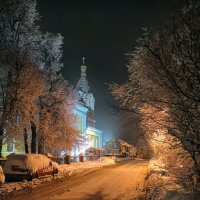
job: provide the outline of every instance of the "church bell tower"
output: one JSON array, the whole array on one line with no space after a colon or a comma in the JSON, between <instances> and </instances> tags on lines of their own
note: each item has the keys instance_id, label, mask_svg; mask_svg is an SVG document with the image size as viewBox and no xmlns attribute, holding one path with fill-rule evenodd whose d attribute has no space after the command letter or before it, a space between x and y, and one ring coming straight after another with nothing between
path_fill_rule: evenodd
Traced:
<instances>
[{"instance_id":1,"label":"church bell tower","mask_svg":"<svg viewBox=\"0 0 200 200\"><path fill-rule=\"evenodd\" d=\"M75 88L76 98L79 103L88 108L87 119L88 117L87 124L93 127L95 126L94 113L95 99L92 93L89 92L90 88L89 88L87 79L86 78L86 72L87 68L85 64L85 60L84 56L82 59L81 72L81 76Z\"/></svg>"}]
</instances>

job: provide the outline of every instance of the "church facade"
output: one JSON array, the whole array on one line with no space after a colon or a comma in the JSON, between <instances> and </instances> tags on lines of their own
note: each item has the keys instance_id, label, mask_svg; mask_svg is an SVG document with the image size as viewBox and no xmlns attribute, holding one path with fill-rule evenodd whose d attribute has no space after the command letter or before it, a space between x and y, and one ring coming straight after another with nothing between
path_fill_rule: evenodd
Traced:
<instances>
[{"instance_id":1,"label":"church facade","mask_svg":"<svg viewBox=\"0 0 200 200\"><path fill-rule=\"evenodd\" d=\"M95 99L93 95L90 91L90 90L87 79L86 78L86 72L87 68L85 64L84 57L83 59L83 63L81 67L81 76L75 88L76 106L75 111L74 111L77 118L77 120L76 125L81 134L82 138L83 138L80 144L74 148L74 149L71 153L75 155L77 155L80 153L85 153L85 150L90 147L101 148L102 148L102 131L96 128L95 125L94 113L95 103Z\"/></svg>"}]
</instances>

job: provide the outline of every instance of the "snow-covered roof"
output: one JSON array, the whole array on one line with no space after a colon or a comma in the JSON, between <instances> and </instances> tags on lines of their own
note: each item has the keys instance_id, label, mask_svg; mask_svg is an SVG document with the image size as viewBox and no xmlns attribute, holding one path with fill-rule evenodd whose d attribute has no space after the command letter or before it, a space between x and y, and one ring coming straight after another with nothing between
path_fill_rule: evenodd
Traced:
<instances>
[{"instance_id":1,"label":"snow-covered roof","mask_svg":"<svg viewBox=\"0 0 200 200\"><path fill-rule=\"evenodd\" d=\"M120 142L118 143L124 146L131 147L133 146L129 144L123 140L118 138L113 138L115 139L111 139L111 140L107 142Z\"/></svg>"},{"instance_id":2,"label":"snow-covered roof","mask_svg":"<svg viewBox=\"0 0 200 200\"><path fill-rule=\"evenodd\" d=\"M88 94L89 90L88 82L86 78L86 71L87 67L83 64L81 67L81 76L75 88L76 92L79 93L77 92L82 92L84 94Z\"/></svg>"},{"instance_id":3,"label":"snow-covered roof","mask_svg":"<svg viewBox=\"0 0 200 200\"><path fill-rule=\"evenodd\" d=\"M123 140L119 139L118 140L122 146L123 145L129 147L130 147L132 146Z\"/></svg>"}]
</instances>

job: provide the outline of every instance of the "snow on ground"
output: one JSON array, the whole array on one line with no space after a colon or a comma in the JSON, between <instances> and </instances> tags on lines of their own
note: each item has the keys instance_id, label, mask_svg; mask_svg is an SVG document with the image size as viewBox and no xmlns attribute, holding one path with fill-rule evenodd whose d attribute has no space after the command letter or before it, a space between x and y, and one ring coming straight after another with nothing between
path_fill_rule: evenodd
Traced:
<instances>
[{"instance_id":1,"label":"snow on ground","mask_svg":"<svg viewBox=\"0 0 200 200\"><path fill-rule=\"evenodd\" d=\"M4 195L4 194L13 192L14 191L30 188L34 188L41 184L50 182L54 180L63 178L64 177L68 177L74 174L78 174L81 172L86 171L89 169L95 170L106 166L110 166L115 164L115 159L112 157L102 157L94 161L88 161L81 163L82 162L72 163L70 165L64 164L58 166L59 170L59 173L54 176L44 176L29 182L25 181L21 182L16 182L6 183L0 186L0 195Z\"/></svg>"},{"instance_id":2,"label":"snow on ground","mask_svg":"<svg viewBox=\"0 0 200 200\"><path fill-rule=\"evenodd\" d=\"M197 198L185 189L179 184L176 183L176 181L175 177L171 176L170 175L166 169L164 164L158 160L153 159L149 162L147 178L151 182L155 182L156 182L155 186L151 183L151 189L154 193L156 192L152 190L155 190L159 189L158 195L156 195L156 200L188 200L188 199L192 200Z\"/></svg>"},{"instance_id":3,"label":"snow on ground","mask_svg":"<svg viewBox=\"0 0 200 200\"><path fill-rule=\"evenodd\" d=\"M136 159L134 160L139 160L141 159L130 157L124 157L120 158L115 158L115 161L118 162L129 160ZM142 158L141 160L143 160Z\"/></svg>"},{"instance_id":4,"label":"snow on ground","mask_svg":"<svg viewBox=\"0 0 200 200\"><path fill-rule=\"evenodd\" d=\"M165 165L160 161L155 159L151 159L149 163L148 170L148 174L157 174L161 176L167 176L168 173L166 169L165 170Z\"/></svg>"},{"instance_id":5,"label":"snow on ground","mask_svg":"<svg viewBox=\"0 0 200 200\"><path fill-rule=\"evenodd\" d=\"M83 162L72 163L69 165L65 164L61 165L59 165L59 174L57 176L61 177L66 176L66 174L70 175L74 173L81 172L88 169L97 169L106 166L114 165L115 163L115 158L113 157L102 157L94 161L88 161L81 163Z\"/></svg>"}]
</instances>

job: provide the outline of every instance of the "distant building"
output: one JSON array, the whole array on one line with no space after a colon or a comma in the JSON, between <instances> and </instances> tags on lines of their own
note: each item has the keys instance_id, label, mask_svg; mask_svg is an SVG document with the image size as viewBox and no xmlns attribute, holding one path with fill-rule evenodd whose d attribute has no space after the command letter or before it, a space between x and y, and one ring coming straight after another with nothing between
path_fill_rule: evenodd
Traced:
<instances>
[{"instance_id":1,"label":"distant building","mask_svg":"<svg viewBox=\"0 0 200 200\"><path fill-rule=\"evenodd\" d=\"M118 138L114 139L112 139L106 142L104 146L105 154L110 155L130 155L135 151L134 147L130 144L129 144L123 140L122 140Z\"/></svg>"},{"instance_id":2,"label":"distant building","mask_svg":"<svg viewBox=\"0 0 200 200\"><path fill-rule=\"evenodd\" d=\"M81 144L73 149L72 154L75 154L84 153L86 148L93 147L98 148L102 148L102 131L100 130L95 127L94 111L95 105L95 99L93 95L89 90L88 82L86 78L86 70L87 68L85 64L85 58L83 58L83 63L81 67L81 76L75 88L76 104L75 115L76 113L77 119L77 127L81 133L81 136L83 136L84 140Z\"/></svg>"}]
</instances>

